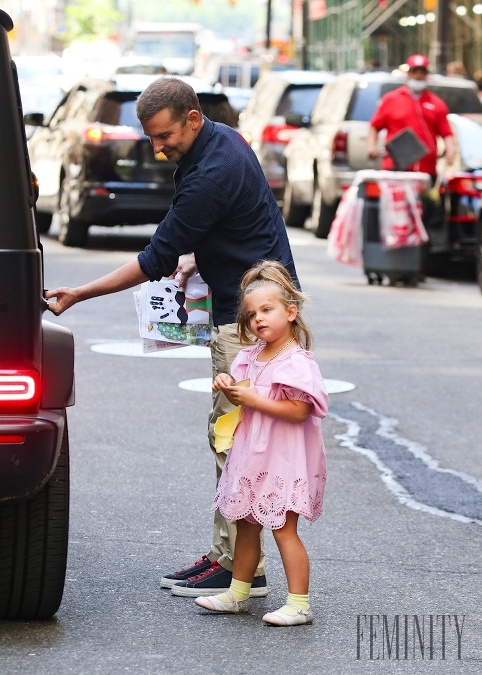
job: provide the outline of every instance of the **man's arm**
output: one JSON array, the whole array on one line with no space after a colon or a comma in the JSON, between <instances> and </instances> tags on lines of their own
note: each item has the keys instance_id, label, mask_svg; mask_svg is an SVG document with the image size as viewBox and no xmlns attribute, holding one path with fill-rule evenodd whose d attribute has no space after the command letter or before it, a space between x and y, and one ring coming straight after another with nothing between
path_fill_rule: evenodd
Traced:
<instances>
[{"instance_id":1,"label":"man's arm","mask_svg":"<svg viewBox=\"0 0 482 675\"><path fill-rule=\"evenodd\" d=\"M447 166L452 165L455 159L455 144L454 137L451 135L444 137L445 149L445 162Z\"/></svg>"},{"instance_id":2,"label":"man's arm","mask_svg":"<svg viewBox=\"0 0 482 675\"><path fill-rule=\"evenodd\" d=\"M367 140L367 145L368 157L371 159L375 159L379 156L378 149L378 130L374 127L370 125L369 128Z\"/></svg>"},{"instance_id":3,"label":"man's arm","mask_svg":"<svg viewBox=\"0 0 482 675\"><path fill-rule=\"evenodd\" d=\"M50 302L48 308L57 316L78 302L92 298L124 290L130 288L148 280L148 278L141 269L138 260L136 259L106 275L82 286L74 288L69 288L65 287L47 291L45 294L46 299L56 298L56 302Z\"/></svg>"}]
</instances>

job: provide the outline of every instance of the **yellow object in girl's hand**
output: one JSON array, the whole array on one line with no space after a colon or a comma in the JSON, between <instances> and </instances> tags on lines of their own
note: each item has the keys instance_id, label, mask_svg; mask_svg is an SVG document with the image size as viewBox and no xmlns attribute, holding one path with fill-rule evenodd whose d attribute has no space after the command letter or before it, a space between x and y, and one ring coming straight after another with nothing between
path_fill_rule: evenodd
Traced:
<instances>
[{"instance_id":1,"label":"yellow object in girl's hand","mask_svg":"<svg viewBox=\"0 0 482 675\"><path fill-rule=\"evenodd\" d=\"M215 422L214 431L215 438L214 442L214 446L217 453L221 452L225 452L231 448L233 444L234 433L242 417L242 406L238 406L230 412L220 416Z\"/></svg>"},{"instance_id":2,"label":"yellow object in girl's hand","mask_svg":"<svg viewBox=\"0 0 482 675\"><path fill-rule=\"evenodd\" d=\"M231 448L233 444L234 433L242 417L242 406L238 406L230 412L220 416L216 421L214 427L214 433L215 437L214 442L214 446L217 453L225 452ZM250 387L250 379L246 379L235 383L236 386L243 386Z\"/></svg>"}]
</instances>

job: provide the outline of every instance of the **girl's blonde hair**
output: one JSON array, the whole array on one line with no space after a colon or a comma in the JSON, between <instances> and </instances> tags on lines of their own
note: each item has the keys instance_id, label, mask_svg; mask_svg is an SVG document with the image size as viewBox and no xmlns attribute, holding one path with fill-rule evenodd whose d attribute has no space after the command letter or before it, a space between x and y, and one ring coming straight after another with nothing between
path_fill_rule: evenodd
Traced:
<instances>
[{"instance_id":1,"label":"girl's blonde hair","mask_svg":"<svg viewBox=\"0 0 482 675\"><path fill-rule=\"evenodd\" d=\"M297 342L307 350L311 349L312 339L311 334L300 313L304 302L307 298L295 285L288 271L281 263L274 261L261 261L245 273L241 280L241 291L237 317L238 329L238 334L242 344L252 344L252 336L249 330L250 318L245 306L245 299L253 291L268 284L274 286L279 296L280 301L287 307L294 304L298 310L297 315L292 323L292 333Z\"/></svg>"}]
</instances>

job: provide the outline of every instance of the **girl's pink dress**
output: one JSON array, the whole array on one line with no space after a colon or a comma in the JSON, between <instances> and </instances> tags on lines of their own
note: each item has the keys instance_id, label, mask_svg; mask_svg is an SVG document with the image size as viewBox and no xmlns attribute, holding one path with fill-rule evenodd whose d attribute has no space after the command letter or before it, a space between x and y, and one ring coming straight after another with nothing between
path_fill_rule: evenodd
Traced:
<instances>
[{"instance_id":1,"label":"girl's pink dress","mask_svg":"<svg viewBox=\"0 0 482 675\"><path fill-rule=\"evenodd\" d=\"M328 397L321 374L311 352L298 347L273 360L264 370L255 385L261 395L274 399L287 399L307 401L312 404L312 411L305 422L291 422L272 417L247 407L243 409L242 419L235 432L233 447L229 452L218 486L212 509L218 508L223 517L233 520L244 519L271 529L279 529L286 523L286 511L293 511L313 521L321 515L326 476L325 453L320 420L327 415ZM266 362L257 361L258 353L266 346L263 342L240 351L233 363L231 373L236 382L249 377L253 383Z\"/></svg>"}]
</instances>

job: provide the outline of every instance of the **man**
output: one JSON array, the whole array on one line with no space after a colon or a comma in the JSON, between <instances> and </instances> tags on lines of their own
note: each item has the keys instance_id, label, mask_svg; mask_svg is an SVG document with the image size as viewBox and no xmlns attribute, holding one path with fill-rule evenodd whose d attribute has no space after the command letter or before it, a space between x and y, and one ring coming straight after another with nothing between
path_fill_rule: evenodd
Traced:
<instances>
[{"instance_id":1,"label":"man","mask_svg":"<svg viewBox=\"0 0 482 675\"><path fill-rule=\"evenodd\" d=\"M438 150L437 145L438 136L444 139L445 147L445 162L447 167L453 163L455 156L455 146L451 128L447 118L449 110L445 102L428 89L429 60L425 55L415 54L408 58L406 64L408 68L406 84L382 96L375 112L370 121L368 136L368 156L375 159L378 155L377 139L380 129L386 129L387 133L386 138L387 142L397 133L409 127L428 149L428 153L405 170L409 171L418 171L430 174L433 187L436 183ZM431 192L427 191L421 198L423 221L431 239L440 231L444 216L443 200L433 198ZM429 243L423 246L421 281L430 269L429 252ZM382 159L382 169L390 170L396 168L392 159L387 153Z\"/></svg>"},{"instance_id":2,"label":"man","mask_svg":"<svg viewBox=\"0 0 482 675\"><path fill-rule=\"evenodd\" d=\"M213 377L219 372L229 372L230 365L241 347L237 334L235 320L240 279L245 272L261 259L278 260L287 268L297 284L296 272L283 220L255 155L237 131L203 117L197 96L190 86L177 78L161 77L149 85L137 100L137 114L156 154L161 152L178 165L174 175L175 192L169 213L159 225L149 244L135 259L103 277L77 288L60 288L46 292L46 299L56 298L56 302L49 302L49 309L58 315L77 302L133 287L145 281L180 275L180 285L183 290L188 279L197 269L212 291L214 328L212 350ZM167 574L161 580L162 586L171 588L174 595L213 595L229 589L236 532L234 523L226 521L216 511L211 549L196 562L179 572ZM218 480L227 455L214 452L214 423L218 416L233 408L222 393L214 395L209 421L209 439L216 461ZM267 592L263 551L250 596L265 596Z\"/></svg>"},{"instance_id":3,"label":"man","mask_svg":"<svg viewBox=\"0 0 482 675\"><path fill-rule=\"evenodd\" d=\"M408 68L406 84L385 94L380 100L377 108L370 122L368 137L368 156L373 159L378 157L377 137L380 130L387 129L386 142L403 129L410 128L428 148L427 155L412 165L406 170L430 173L435 183L437 158L437 137L443 137L445 144L445 160L447 165L453 164L455 149L451 128L447 118L449 111L444 101L428 90L429 61L425 55L415 54L408 58L406 64ZM394 169L394 162L387 154L382 161L382 169Z\"/></svg>"}]
</instances>

